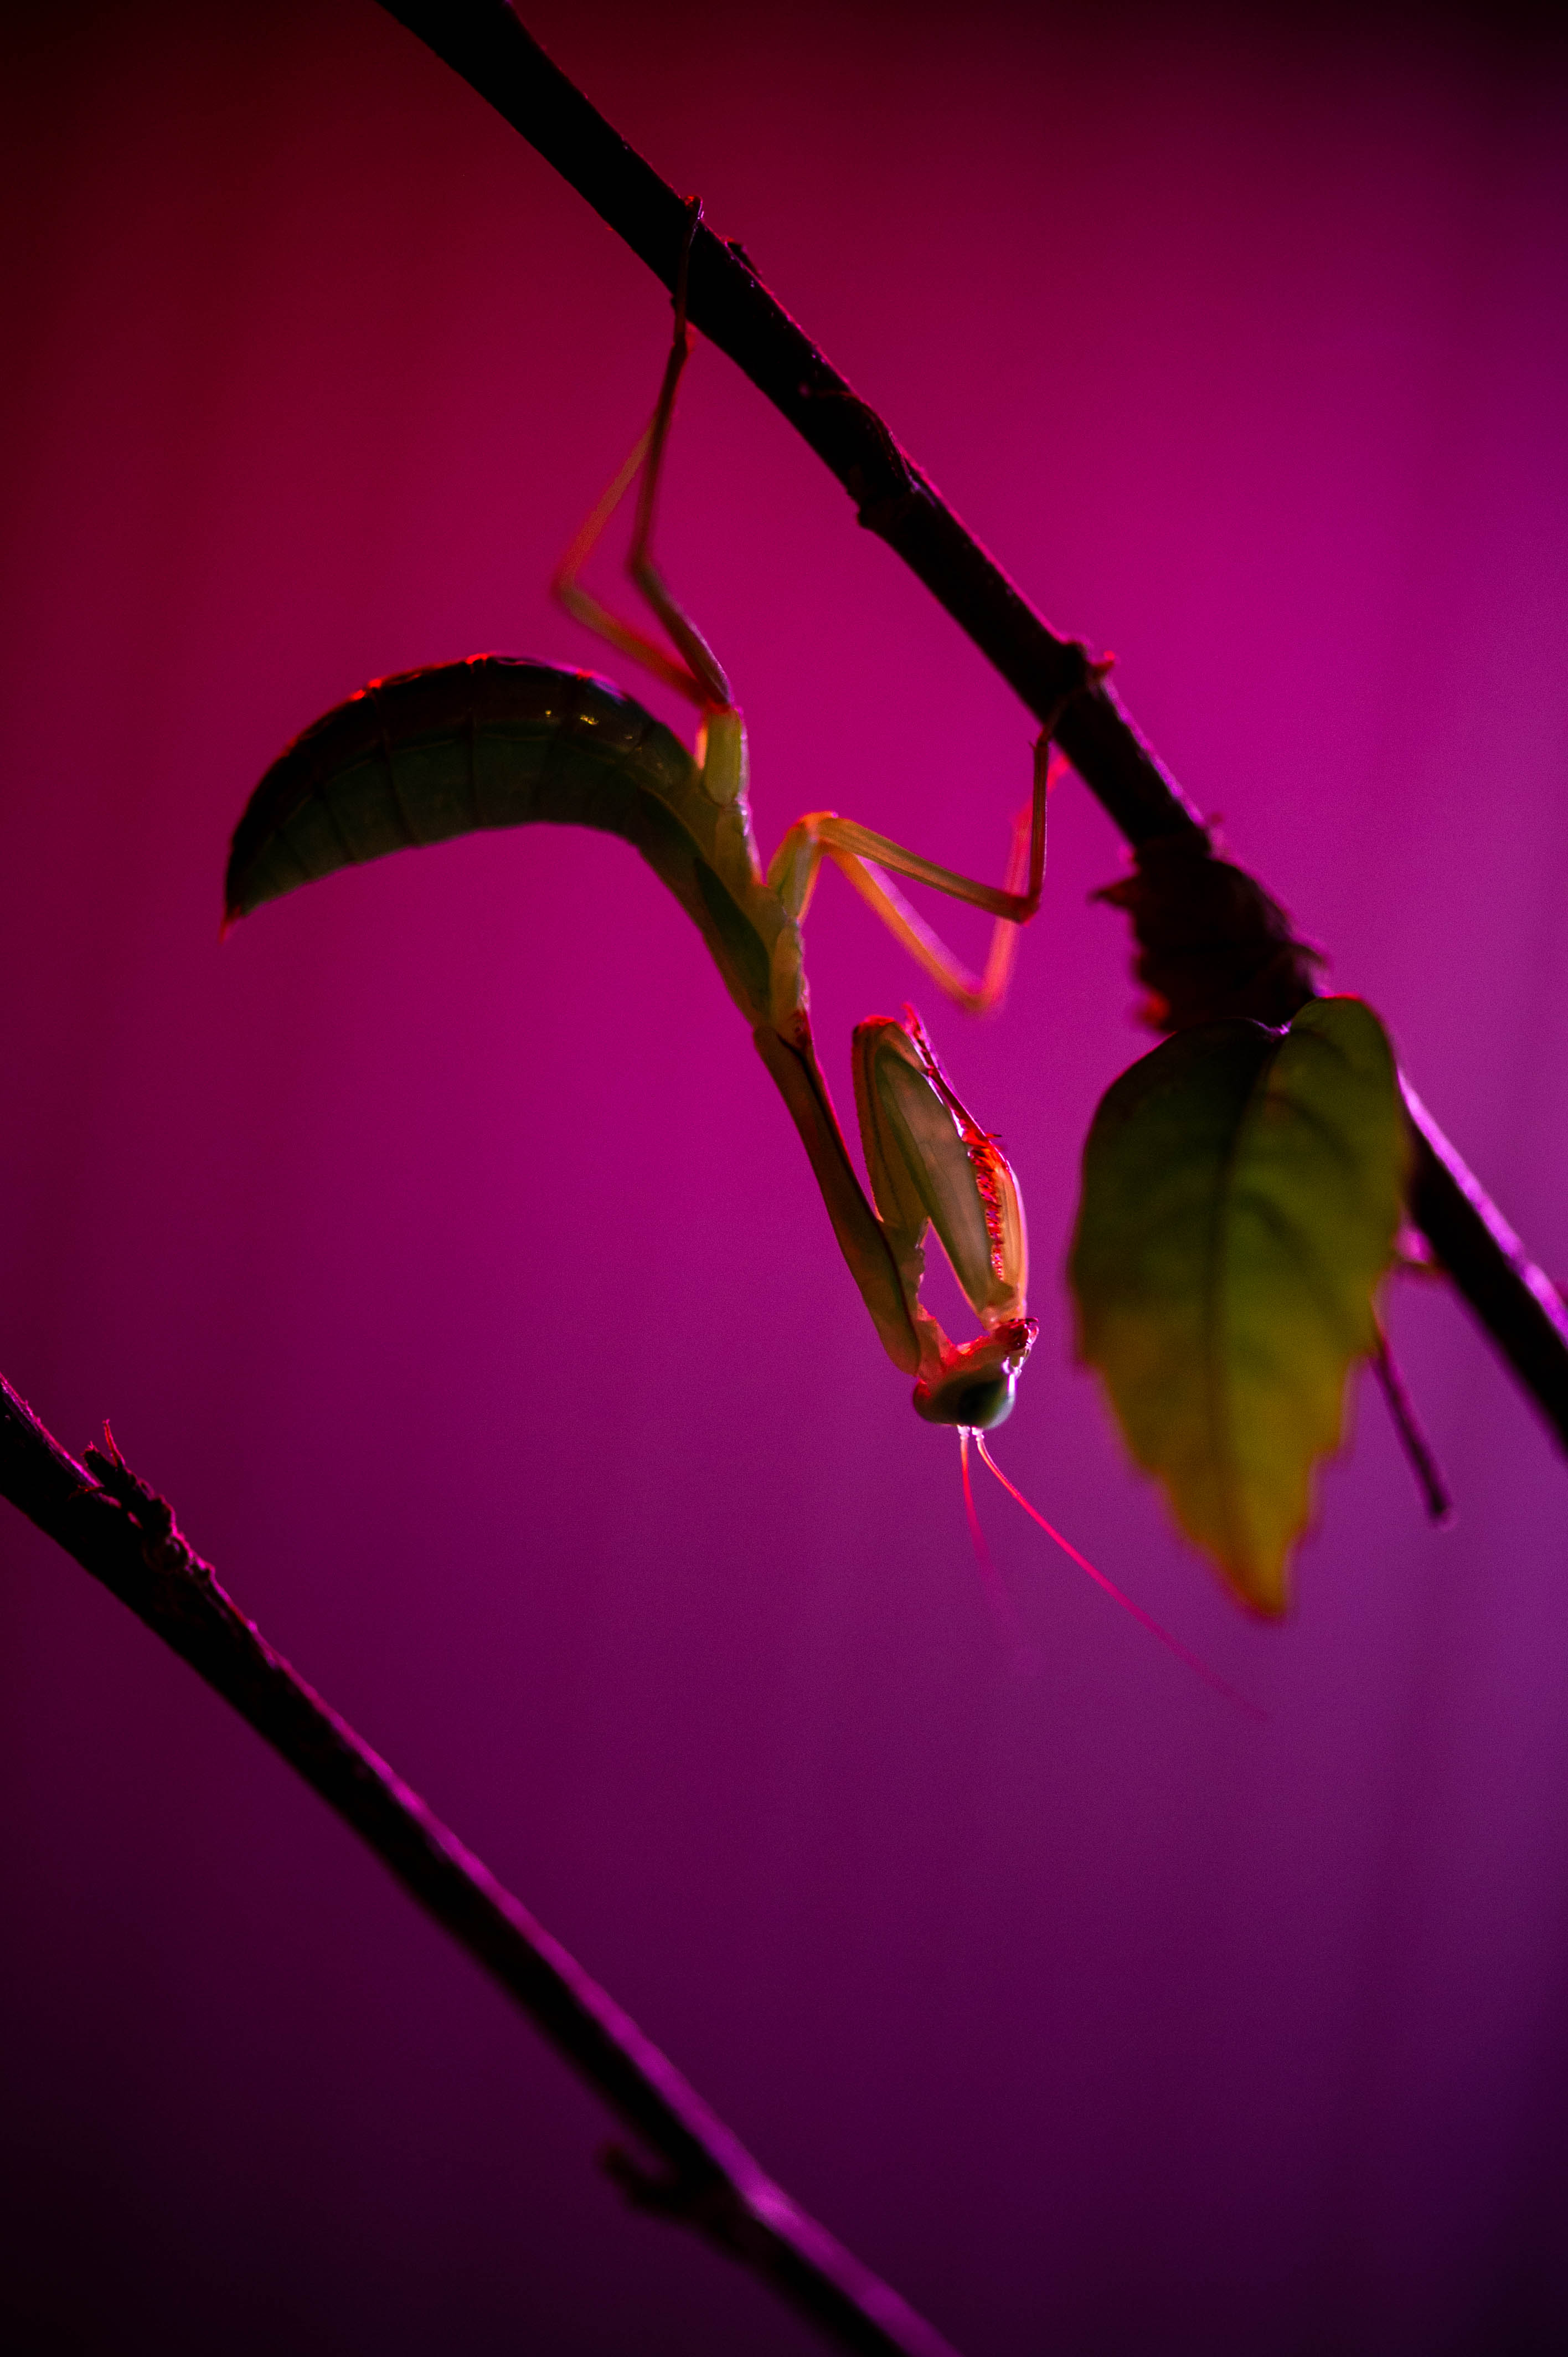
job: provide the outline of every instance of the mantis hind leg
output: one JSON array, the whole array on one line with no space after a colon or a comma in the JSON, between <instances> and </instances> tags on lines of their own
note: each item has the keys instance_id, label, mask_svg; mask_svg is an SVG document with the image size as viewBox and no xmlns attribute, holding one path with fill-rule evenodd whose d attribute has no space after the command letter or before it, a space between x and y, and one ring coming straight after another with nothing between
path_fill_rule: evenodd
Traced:
<instances>
[{"instance_id":1,"label":"mantis hind leg","mask_svg":"<svg viewBox=\"0 0 1568 2357\"><path fill-rule=\"evenodd\" d=\"M659 490L680 381L693 345L686 316L686 288L691 247L701 215L701 199L693 200L676 281L671 346L652 418L564 554L552 584L554 596L566 611L618 651L707 713L734 711L734 701L726 676L701 631L670 592L653 561L651 550ZM581 574L614 513L640 474L641 481L625 569L679 651L679 662L641 629L618 616L581 585Z\"/></svg>"}]
</instances>

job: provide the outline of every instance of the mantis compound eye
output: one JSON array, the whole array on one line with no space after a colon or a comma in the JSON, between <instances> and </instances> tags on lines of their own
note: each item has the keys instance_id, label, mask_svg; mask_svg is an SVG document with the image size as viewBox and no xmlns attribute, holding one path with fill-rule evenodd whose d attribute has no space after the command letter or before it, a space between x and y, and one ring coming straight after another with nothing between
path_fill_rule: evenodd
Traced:
<instances>
[{"instance_id":1,"label":"mantis compound eye","mask_svg":"<svg viewBox=\"0 0 1568 2357\"><path fill-rule=\"evenodd\" d=\"M1002 1424L1012 1412L1015 1396L1015 1380L1010 1373L985 1379L963 1377L929 1388L918 1384L913 1401L918 1413L928 1421L974 1430L990 1430Z\"/></svg>"}]
</instances>

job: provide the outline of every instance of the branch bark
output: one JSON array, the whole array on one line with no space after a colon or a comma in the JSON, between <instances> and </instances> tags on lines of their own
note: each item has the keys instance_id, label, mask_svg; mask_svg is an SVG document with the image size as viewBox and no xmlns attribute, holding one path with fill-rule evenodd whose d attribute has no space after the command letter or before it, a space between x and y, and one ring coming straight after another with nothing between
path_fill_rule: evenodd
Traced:
<instances>
[{"instance_id":1,"label":"branch bark","mask_svg":"<svg viewBox=\"0 0 1568 2357\"><path fill-rule=\"evenodd\" d=\"M891 434L757 278L741 246L700 225L691 249L688 299L692 322L735 361L822 459L855 502L859 522L895 549L1044 725L1079 681L1080 648L1054 631L960 521ZM441 57L532 145L672 291L689 221L685 201L615 131L529 35L505 0L381 0L381 5ZM1406 1082L1413 1149L1411 1213L1490 1339L1568 1449L1568 1309ZM1172 835L1208 838L1199 814L1144 739L1108 683L1074 695L1054 725L1054 738L1133 848Z\"/></svg>"},{"instance_id":2,"label":"branch bark","mask_svg":"<svg viewBox=\"0 0 1568 2357\"><path fill-rule=\"evenodd\" d=\"M776 2185L636 2025L355 1732L266 1643L178 1532L172 1511L117 1455L88 1449L91 1470L72 1458L0 1376L0 1491L196 1670L360 1836L414 1900L488 1971L576 2072L664 2166L660 2174L614 2147L604 2164L633 2204L690 2225L768 2285L838 2347L878 2357L956 2357L948 2343Z\"/></svg>"}]
</instances>

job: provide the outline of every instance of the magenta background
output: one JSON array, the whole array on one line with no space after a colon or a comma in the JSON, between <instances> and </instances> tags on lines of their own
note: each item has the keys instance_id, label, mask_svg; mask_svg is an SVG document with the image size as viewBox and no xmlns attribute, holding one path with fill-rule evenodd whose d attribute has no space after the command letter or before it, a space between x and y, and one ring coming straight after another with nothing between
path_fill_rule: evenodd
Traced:
<instances>
[{"instance_id":1,"label":"magenta background","mask_svg":"<svg viewBox=\"0 0 1568 2357\"><path fill-rule=\"evenodd\" d=\"M1098 1092L1138 1051L1121 924L1085 898L1121 866L1112 829L1076 783L1056 800L1047 901L1004 1017L984 1029L918 996L962 1091L1009 1141L1028 1192L1045 1333L1001 1460L1138 1599L1273 1714L1262 1730L1224 1705L1051 1555L997 1492L982 1508L1043 1664L1015 1674L969 1562L951 1442L916 1422L836 1255L801 1153L693 930L620 845L561 831L483 838L340 877L215 939L225 842L253 780L290 734L371 674L496 645L615 670L545 602L549 566L652 399L669 314L650 275L497 117L371 5L7 12L2 874L4 1370L74 1447L104 1417L260 1624L615 1992L783 2181L972 2354L1547 2349L1568 2329L1568 1601L1564 1466L1465 1317L1440 1293L1397 1297L1395 1339L1463 1504L1454 1534L1427 1533L1375 1399L1325 1494L1287 1629L1249 1625L1169 1535L1069 1360L1060 1274L1080 1140ZM1391 1022L1416 1082L1547 1266L1568 1272L1563 908L1568 878L1568 116L1561 55L1425 16L1305 29L1123 11L543 5L534 27L612 117L759 267L1054 619L1116 650L1130 707L1203 806ZM23 2349L171 2352L797 2351L805 2331L688 2239L622 2212L591 2167L604 2115L258 1741L46 1542L3 1521L4 2289ZM950 861L997 869L1030 736L1020 708L729 362L704 349L692 370L668 502L667 557L746 704L764 845L802 808L835 805ZM843 1101L850 1024L912 987L898 953L830 880L808 940L820 1037Z\"/></svg>"}]
</instances>

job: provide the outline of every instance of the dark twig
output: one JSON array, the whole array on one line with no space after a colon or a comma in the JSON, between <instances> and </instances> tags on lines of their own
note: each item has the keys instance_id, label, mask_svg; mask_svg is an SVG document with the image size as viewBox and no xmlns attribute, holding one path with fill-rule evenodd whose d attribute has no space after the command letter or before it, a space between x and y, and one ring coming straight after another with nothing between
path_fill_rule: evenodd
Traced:
<instances>
[{"instance_id":1,"label":"dark twig","mask_svg":"<svg viewBox=\"0 0 1568 2357\"><path fill-rule=\"evenodd\" d=\"M1371 1355L1372 1371L1382 1393L1399 1441L1419 1487L1429 1520L1438 1527L1446 1527L1454 1518L1454 1502L1444 1475L1390 1348L1386 1335L1380 1327L1376 1349Z\"/></svg>"},{"instance_id":2,"label":"dark twig","mask_svg":"<svg viewBox=\"0 0 1568 2357\"><path fill-rule=\"evenodd\" d=\"M902 557L1044 725L1054 723L1054 738L1134 848L1173 834L1208 838L1199 815L1139 734L1107 682L1083 688L1083 649L1052 630L958 519L874 411L863 402L761 283L741 246L702 226L691 246L689 309L693 322L736 362L819 455L854 500L859 518ZM381 0L381 5L455 69L561 173L671 291L686 239L688 206L555 67L502 0ZM1546 1277L1530 1262L1473 1176L1407 1087L1414 1143L1412 1211L1448 1273L1564 1445L1568 1445L1568 1310Z\"/></svg>"},{"instance_id":3,"label":"dark twig","mask_svg":"<svg viewBox=\"0 0 1568 2357\"><path fill-rule=\"evenodd\" d=\"M660 2165L653 2169L616 2147L604 2157L607 2169L636 2205L690 2225L769 2285L838 2347L888 2357L955 2357L948 2343L776 2186L663 2056L606 1994L349 1727L274 1652L178 1533L171 1508L127 1467L105 1428L106 1450L88 1449L89 1470L72 1459L0 1377L0 1491L195 1669L364 1840L414 1899L484 1966Z\"/></svg>"}]
</instances>

